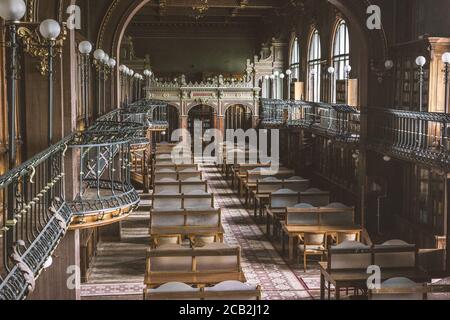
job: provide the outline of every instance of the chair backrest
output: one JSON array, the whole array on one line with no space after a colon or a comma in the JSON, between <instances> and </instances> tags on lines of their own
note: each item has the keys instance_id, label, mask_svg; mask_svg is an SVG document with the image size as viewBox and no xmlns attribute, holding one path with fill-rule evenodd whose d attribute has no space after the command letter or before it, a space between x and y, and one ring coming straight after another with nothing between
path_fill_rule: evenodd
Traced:
<instances>
[{"instance_id":1,"label":"chair backrest","mask_svg":"<svg viewBox=\"0 0 450 320\"><path fill-rule=\"evenodd\" d=\"M286 226L314 226L319 225L319 219L318 208L314 207L309 204L300 203L293 206L287 208L286 219Z\"/></svg>"},{"instance_id":2,"label":"chair backrest","mask_svg":"<svg viewBox=\"0 0 450 320\"><path fill-rule=\"evenodd\" d=\"M151 228L174 227L220 227L221 223L221 210L219 209L198 210L186 209L182 209L178 210L169 211L165 210L152 210L150 218L150 224Z\"/></svg>"},{"instance_id":3,"label":"chair backrest","mask_svg":"<svg viewBox=\"0 0 450 320\"><path fill-rule=\"evenodd\" d=\"M154 166L154 171L156 172L160 171L164 169L169 169L173 171L176 171L176 165L172 163L160 163L156 164L156 162Z\"/></svg>"},{"instance_id":4,"label":"chair backrest","mask_svg":"<svg viewBox=\"0 0 450 320\"><path fill-rule=\"evenodd\" d=\"M372 265L372 255L370 246L365 245L359 242L347 241L335 246L331 246L328 250L328 270L362 269L366 270L368 266Z\"/></svg>"},{"instance_id":5,"label":"chair backrest","mask_svg":"<svg viewBox=\"0 0 450 320\"><path fill-rule=\"evenodd\" d=\"M214 206L214 197L212 193L207 193L209 192L195 190L188 193L183 194L183 206L185 209L194 208L213 208Z\"/></svg>"},{"instance_id":6,"label":"chair backrest","mask_svg":"<svg viewBox=\"0 0 450 320\"><path fill-rule=\"evenodd\" d=\"M152 209L164 209L168 210L175 209L181 209L182 207L182 194L178 193L164 192L161 193L152 195Z\"/></svg>"},{"instance_id":7,"label":"chair backrest","mask_svg":"<svg viewBox=\"0 0 450 320\"><path fill-rule=\"evenodd\" d=\"M195 178L190 178L195 180L186 179L186 180L180 182L180 188L181 193L189 193L193 191L202 191L207 192L208 190L207 183L206 181L198 180Z\"/></svg>"},{"instance_id":8,"label":"chair backrest","mask_svg":"<svg viewBox=\"0 0 450 320\"><path fill-rule=\"evenodd\" d=\"M310 181L305 179L301 179L295 180L285 179L283 182L283 188L290 189L294 191L301 192L307 191L310 185Z\"/></svg>"},{"instance_id":9,"label":"chair backrest","mask_svg":"<svg viewBox=\"0 0 450 320\"><path fill-rule=\"evenodd\" d=\"M156 195L157 194L165 192L178 193L180 192L180 188L179 181L172 179L168 178L164 178L162 179L154 182L154 187L153 191Z\"/></svg>"},{"instance_id":10,"label":"chair backrest","mask_svg":"<svg viewBox=\"0 0 450 320\"><path fill-rule=\"evenodd\" d=\"M199 171L198 164L178 164L180 165L176 165L176 171L180 172L181 171L188 170L195 171Z\"/></svg>"},{"instance_id":11,"label":"chair backrest","mask_svg":"<svg viewBox=\"0 0 450 320\"><path fill-rule=\"evenodd\" d=\"M276 191L271 193L271 208L286 208L292 206L293 206L298 203L299 197L299 193L288 189L280 189Z\"/></svg>"},{"instance_id":12,"label":"chair backrest","mask_svg":"<svg viewBox=\"0 0 450 320\"><path fill-rule=\"evenodd\" d=\"M326 241L326 233L324 232L307 232L303 234L303 237L304 245L308 246L309 245L325 245Z\"/></svg>"},{"instance_id":13,"label":"chair backrest","mask_svg":"<svg viewBox=\"0 0 450 320\"><path fill-rule=\"evenodd\" d=\"M300 193L300 202L305 203L311 204L312 206L319 207L325 206L329 204L330 202L330 194L328 191L324 191L314 188L312 188Z\"/></svg>"},{"instance_id":14,"label":"chair backrest","mask_svg":"<svg viewBox=\"0 0 450 320\"><path fill-rule=\"evenodd\" d=\"M152 210L150 217L150 227L178 227L185 226L186 222L186 217L185 219L186 214L185 210L181 209L171 211L163 210Z\"/></svg>"},{"instance_id":15,"label":"chair backrest","mask_svg":"<svg viewBox=\"0 0 450 320\"><path fill-rule=\"evenodd\" d=\"M417 249L416 245L407 243L401 240L391 240L379 245L375 245L373 249L374 253L374 264L379 266L383 271L383 268L413 268L417 266Z\"/></svg>"},{"instance_id":16,"label":"chair backrest","mask_svg":"<svg viewBox=\"0 0 450 320\"><path fill-rule=\"evenodd\" d=\"M257 182L257 193L262 194L266 194L271 193L283 188L283 180L278 179L274 177L268 177L270 178L258 179Z\"/></svg>"}]
</instances>

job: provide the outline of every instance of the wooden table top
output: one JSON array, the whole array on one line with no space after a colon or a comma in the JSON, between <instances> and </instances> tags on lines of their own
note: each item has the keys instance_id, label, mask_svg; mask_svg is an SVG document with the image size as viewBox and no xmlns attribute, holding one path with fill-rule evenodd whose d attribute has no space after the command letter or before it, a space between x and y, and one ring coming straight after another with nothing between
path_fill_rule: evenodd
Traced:
<instances>
[{"instance_id":1,"label":"wooden table top","mask_svg":"<svg viewBox=\"0 0 450 320\"><path fill-rule=\"evenodd\" d=\"M181 226L177 227L151 227L150 232L150 236L165 235L179 234L184 235L207 235L220 233L224 233L224 230L222 226L208 227L185 226Z\"/></svg>"},{"instance_id":2,"label":"wooden table top","mask_svg":"<svg viewBox=\"0 0 450 320\"><path fill-rule=\"evenodd\" d=\"M327 225L305 226L287 226L285 222L281 222L282 227L285 232L292 234L298 234L306 232L330 232L328 233L337 232L362 232L363 228L358 225L344 225L340 226L332 225Z\"/></svg>"}]
</instances>

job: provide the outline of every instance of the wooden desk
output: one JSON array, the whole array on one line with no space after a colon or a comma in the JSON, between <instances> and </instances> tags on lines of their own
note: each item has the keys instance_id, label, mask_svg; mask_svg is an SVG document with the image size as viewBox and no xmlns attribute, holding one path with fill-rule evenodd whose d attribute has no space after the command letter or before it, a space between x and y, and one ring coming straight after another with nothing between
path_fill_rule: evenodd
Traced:
<instances>
[{"instance_id":1,"label":"wooden desk","mask_svg":"<svg viewBox=\"0 0 450 320\"><path fill-rule=\"evenodd\" d=\"M179 226L175 227L150 227L150 237L152 238L156 236L171 235L177 234L188 237L193 236L204 236L213 235L213 234L218 236L220 241L223 242L224 230L222 226L218 227L209 227L187 226Z\"/></svg>"},{"instance_id":2,"label":"wooden desk","mask_svg":"<svg viewBox=\"0 0 450 320\"><path fill-rule=\"evenodd\" d=\"M327 234L331 234L339 232L357 232L361 233L364 229L362 227L357 225L341 226L328 226L324 225L312 226L286 226L285 222L281 222L281 226L283 231L288 237L288 256L291 261L294 257L294 250L298 236L306 232L312 232L310 233L321 232L326 232ZM283 253L285 250L285 238L286 237L282 236L282 243Z\"/></svg>"},{"instance_id":3,"label":"wooden desk","mask_svg":"<svg viewBox=\"0 0 450 320\"><path fill-rule=\"evenodd\" d=\"M169 282L180 282L188 284L202 287L206 285L215 285L224 281L233 280L243 282L247 282L243 272L207 272L203 271L205 272L195 274L188 272L184 273L180 272L173 272L175 273L166 272L158 274L158 273L147 274L145 278L144 282L147 288L154 288Z\"/></svg>"},{"instance_id":4,"label":"wooden desk","mask_svg":"<svg viewBox=\"0 0 450 320\"><path fill-rule=\"evenodd\" d=\"M365 269L335 270L328 271L328 262L319 262L320 270L321 274L320 279L320 296L321 300L325 300L325 283L327 282L333 284L335 288L335 299L340 300L340 288L356 288L364 290L367 290L367 280L370 275ZM381 280L382 282L388 279L396 277L405 277L417 282L427 282L431 281L430 276L422 270L417 268L395 268L391 269L387 269L381 270ZM330 289L328 286L328 296L330 296Z\"/></svg>"}]
</instances>

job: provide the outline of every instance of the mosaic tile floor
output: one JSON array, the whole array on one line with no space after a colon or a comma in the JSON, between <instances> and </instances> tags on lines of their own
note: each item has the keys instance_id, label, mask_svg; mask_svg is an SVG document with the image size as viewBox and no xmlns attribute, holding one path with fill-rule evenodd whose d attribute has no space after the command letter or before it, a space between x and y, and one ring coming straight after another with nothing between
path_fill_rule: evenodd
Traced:
<instances>
[{"instance_id":1,"label":"mosaic tile floor","mask_svg":"<svg viewBox=\"0 0 450 320\"><path fill-rule=\"evenodd\" d=\"M263 232L263 226L256 223L251 213L245 209L241 201L229 186L215 166L204 165L202 169L209 186L209 190L215 194L215 206L222 208L223 225L225 230L225 242L231 245L240 245L242 249L242 266L247 279L251 283L260 284L263 291L263 298L273 300L298 299L313 299L319 295L319 273L313 262L306 274L297 263L288 263L280 254L280 244L270 242ZM124 297L139 299L142 294L145 263L145 251L148 241L148 203L144 200L139 210L123 223L123 240L119 243L102 243L99 248L99 252L93 263L93 271L89 283L82 285L82 297L86 299L91 298Z\"/></svg>"}]
</instances>

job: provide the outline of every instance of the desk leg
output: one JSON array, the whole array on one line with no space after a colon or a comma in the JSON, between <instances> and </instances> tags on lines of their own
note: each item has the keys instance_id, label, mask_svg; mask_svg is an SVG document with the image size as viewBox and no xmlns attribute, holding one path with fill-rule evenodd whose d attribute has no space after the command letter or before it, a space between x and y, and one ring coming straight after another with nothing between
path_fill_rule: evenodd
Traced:
<instances>
[{"instance_id":1,"label":"desk leg","mask_svg":"<svg viewBox=\"0 0 450 320\"><path fill-rule=\"evenodd\" d=\"M255 195L254 202L254 216L256 219L257 215L257 206L258 208L257 203L257 199Z\"/></svg>"},{"instance_id":2,"label":"desk leg","mask_svg":"<svg viewBox=\"0 0 450 320\"><path fill-rule=\"evenodd\" d=\"M289 256L289 260L291 260L291 262L294 258L294 237L290 236L289 237L288 244Z\"/></svg>"},{"instance_id":3,"label":"desk leg","mask_svg":"<svg viewBox=\"0 0 450 320\"><path fill-rule=\"evenodd\" d=\"M320 280L320 298L321 300L325 300L325 279L323 274L321 271Z\"/></svg>"}]
</instances>

